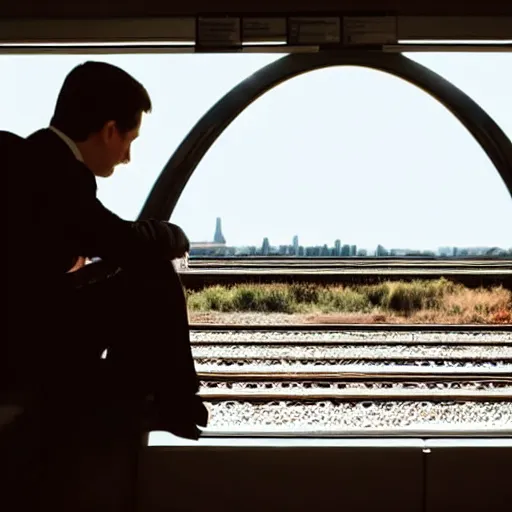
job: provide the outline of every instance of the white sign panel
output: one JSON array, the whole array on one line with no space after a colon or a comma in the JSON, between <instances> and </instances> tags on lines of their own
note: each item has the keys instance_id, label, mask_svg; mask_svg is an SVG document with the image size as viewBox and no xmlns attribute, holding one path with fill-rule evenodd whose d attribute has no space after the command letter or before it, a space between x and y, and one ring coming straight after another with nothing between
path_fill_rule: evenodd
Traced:
<instances>
[{"instance_id":1,"label":"white sign panel","mask_svg":"<svg viewBox=\"0 0 512 512\"><path fill-rule=\"evenodd\" d=\"M243 18L243 38L244 42L286 42L286 18Z\"/></svg>"},{"instance_id":2,"label":"white sign panel","mask_svg":"<svg viewBox=\"0 0 512 512\"><path fill-rule=\"evenodd\" d=\"M240 25L240 18L216 18L200 17L198 18L197 43L198 45L207 46L229 46L241 44Z\"/></svg>"},{"instance_id":3,"label":"white sign panel","mask_svg":"<svg viewBox=\"0 0 512 512\"><path fill-rule=\"evenodd\" d=\"M289 44L315 44L336 43L340 42L340 17L331 17L321 18L313 17L297 18L289 18Z\"/></svg>"},{"instance_id":4,"label":"white sign panel","mask_svg":"<svg viewBox=\"0 0 512 512\"><path fill-rule=\"evenodd\" d=\"M381 17L345 17L343 20L343 39L345 45L372 44L392 44L397 43L397 24L395 16L385 16Z\"/></svg>"}]
</instances>

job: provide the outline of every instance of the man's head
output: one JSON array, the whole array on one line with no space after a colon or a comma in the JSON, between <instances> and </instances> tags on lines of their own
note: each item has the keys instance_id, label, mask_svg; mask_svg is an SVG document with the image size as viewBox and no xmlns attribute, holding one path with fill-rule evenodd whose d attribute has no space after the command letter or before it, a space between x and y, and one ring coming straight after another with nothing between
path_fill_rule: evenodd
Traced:
<instances>
[{"instance_id":1,"label":"man's head","mask_svg":"<svg viewBox=\"0 0 512 512\"><path fill-rule=\"evenodd\" d=\"M129 74L117 67L106 63L89 61L76 67L67 75L58 97L51 125L60 130L73 140L81 151L85 163L96 176L106 177L112 174L116 165L129 162L131 144L138 135L143 112L151 112L151 100L145 88Z\"/></svg>"}]
</instances>

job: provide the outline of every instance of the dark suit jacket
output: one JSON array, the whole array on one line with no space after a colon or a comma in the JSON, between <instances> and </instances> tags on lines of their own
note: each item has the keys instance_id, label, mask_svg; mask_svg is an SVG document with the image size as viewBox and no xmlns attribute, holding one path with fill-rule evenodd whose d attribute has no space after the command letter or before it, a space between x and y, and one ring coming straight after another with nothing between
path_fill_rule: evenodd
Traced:
<instances>
[{"instance_id":1,"label":"dark suit jacket","mask_svg":"<svg viewBox=\"0 0 512 512\"><path fill-rule=\"evenodd\" d=\"M26 235L27 246L11 248L20 259L26 265L27 256L35 263L29 273L34 282L52 283L54 287L66 272L72 267L78 256L99 257L112 265L147 273L157 273L159 265L168 262L168 256L161 251L159 246L133 228L133 222L123 220L108 209L98 200L95 176L84 164L77 160L67 145L51 130L43 129L26 138L25 160L14 167L14 172L23 174L24 197L30 205L31 228L26 225L27 212L19 217L20 222L19 231Z\"/></svg>"},{"instance_id":2,"label":"dark suit jacket","mask_svg":"<svg viewBox=\"0 0 512 512\"><path fill-rule=\"evenodd\" d=\"M106 331L124 352L133 340L146 348L145 357L153 357L154 368L146 366L146 379L141 388L151 385L157 401L166 412L172 398L179 403L180 416L171 420L165 414L160 424L174 431L177 422L183 422L178 432L197 437L196 424L205 425L206 412L200 399L195 396L199 386L190 349L186 303L180 281L168 259L174 250L180 252L189 242L177 226L158 223L141 230L131 222L123 220L103 206L96 196L97 189L95 177L85 165L77 160L67 145L52 130L40 130L26 139L0 135L0 165L7 161L9 208L9 304L8 367L0 376L8 375L7 384L15 389L33 382L38 390L41 381L52 381L56 373L57 382L68 382L63 377L66 365L58 362L77 352L82 341L87 343L96 332L103 333L107 317L125 301L123 283L108 295L92 285L77 293L65 277L78 256L100 257L114 267L122 267L121 279L128 276L130 306L145 292L151 297L141 297L144 308L130 307L128 318L117 330L117 336L107 327ZM113 283L115 279L102 281L103 286ZM59 320L57 330L53 329L55 317ZM132 318L136 321L132 337ZM121 319L122 310L113 321ZM173 234L167 236L167 226ZM77 366L69 365L73 373Z\"/></svg>"},{"instance_id":3,"label":"dark suit jacket","mask_svg":"<svg viewBox=\"0 0 512 512\"><path fill-rule=\"evenodd\" d=\"M8 172L8 302L10 351L23 353L28 346L24 340L29 340L30 344L47 343L46 338L55 334L46 328L48 322L73 308L75 280L70 277L81 273L66 274L79 256L101 257L109 267L135 271L136 275L151 282L159 281L170 272L169 253L162 250L162 245L145 236L128 221L123 220L103 206L96 196L97 188L95 177L85 165L77 160L68 146L51 130L43 129L24 139L4 132L0 134L0 167ZM94 313L94 303L84 315L84 322Z\"/></svg>"}]
</instances>

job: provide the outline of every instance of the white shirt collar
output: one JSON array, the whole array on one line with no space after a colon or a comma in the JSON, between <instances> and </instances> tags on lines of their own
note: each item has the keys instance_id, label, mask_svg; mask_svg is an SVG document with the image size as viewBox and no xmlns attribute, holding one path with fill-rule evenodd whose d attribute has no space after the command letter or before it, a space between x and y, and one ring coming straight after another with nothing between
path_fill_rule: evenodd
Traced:
<instances>
[{"instance_id":1,"label":"white shirt collar","mask_svg":"<svg viewBox=\"0 0 512 512\"><path fill-rule=\"evenodd\" d=\"M78 161L79 160L80 162L84 162L82 155L75 142L60 130L52 126L49 126L49 129L59 136L67 145L70 149Z\"/></svg>"}]
</instances>

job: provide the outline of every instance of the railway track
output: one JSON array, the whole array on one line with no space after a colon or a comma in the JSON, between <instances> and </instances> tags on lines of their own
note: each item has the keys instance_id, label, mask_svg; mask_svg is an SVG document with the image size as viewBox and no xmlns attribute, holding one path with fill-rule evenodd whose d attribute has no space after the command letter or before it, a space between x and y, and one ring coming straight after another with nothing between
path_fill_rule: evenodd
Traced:
<instances>
[{"instance_id":1,"label":"railway track","mask_svg":"<svg viewBox=\"0 0 512 512\"><path fill-rule=\"evenodd\" d=\"M367 428L415 427L438 422L451 426L476 425L484 417L495 426L512 426L512 326L399 326L343 326L228 326L194 325L191 332L192 349L200 381L202 398L213 408L211 428L221 430L270 428L307 430L313 428L341 430L363 426Z\"/></svg>"},{"instance_id":2,"label":"railway track","mask_svg":"<svg viewBox=\"0 0 512 512\"><path fill-rule=\"evenodd\" d=\"M202 393L202 397L209 402L231 400L255 402L281 401L290 402L306 402L332 401L336 402L345 401L353 402L358 401L374 402L381 401L411 401L416 400L433 402L438 401L508 401L512 400L512 394L510 390L493 389L482 392L467 390L391 390L380 389L371 391L361 390L334 391L294 392L288 392L277 390L263 392L257 391L207 390Z\"/></svg>"},{"instance_id":3,"label":"railway track","mask_svg":"<svg viewBox=\"0 0 512 512\"><path fill-rule=\"evenodd\" d=\"M442 268L451 269L455 268L466 269L488 269L499 268L512 270L512 259L474 259L458 259L421 259L405 258L401 259L361 258L350 257L346 258L335 258L331 257L317 258L302 258L298 257L280 258L263 257L259 258L203 258L195 257L188 260L188 267L192 269L235 268L259 268L263 269L270 268L331 268L335 269L352 268L402 268L406 269L413 268Z\"/></svg>"},{"instance_id":4,"label":"railway track","mask_svg":"<svg viewBox=\"0 0 512 512\"><path fill-rule=\"evenodd\" d=\"M217 344L212 347L207 346L203 347L194 346L194 353L197 362L204 361L203 365L209 360L221 360L231 364L248 364L260 362L264 364L299 362L306 364L316 362L320 365L345 364L362 364L358 361L371 365L376 363L388 365L392 364L401 365L407 362L414 364L423 361L431 361L438 364L454 365L458 363L473 363L488 362L512 365L512 347L495 347L483 345L475 345L467 347L444 347L416 345L398 345L388 346L384 345L375 347L364 345L351 345L340 347L335 345L311 346L302 344L298 348L296 345L280 346L242 345L223 345Z\"/></svg>"},{"instance_id":5,"label":"railway track","mask_svg":"<svg viewBox=\"0 0 512 512\"><path fill-rule=\"evenodd\" d=\"M494 260L478 259L474 260L398 259L363 259L353 258L339 259L327 258L254 258L231 258L211 259L192 258L179 269L184 285L193 291L209 285L229 285L245 283L292 283L301 282L330 284L339 283L350 285L374 284L384 281L400 280L405 281L438 279L443 277L469 287L492 286L502 285L512 290L512 259Z\"/></svg>"},{"instance_id":6,"label":"railway track","mask_svg":"<svg viewBox=\"0 0 512 512\"><path fill-rule=\"evenodd\" d=\"M315 259L300 258L278 259L267 258L263 259L199 259L195 258L188 261L184 270L193 272L200 271L246 273L260 272L265 273L280 272L284 273L293 272L316 273L320 274L333 272L340 273L364 272L369 273L375 272L404 273L414 272L427 274L431 272L438 274L443 272L450 273L465 272L482 274L491 273L512 273L512 259L494 260L406 260L358 259L354 258L340 259L331 258Z\"/></svg>"}]
</instances>

